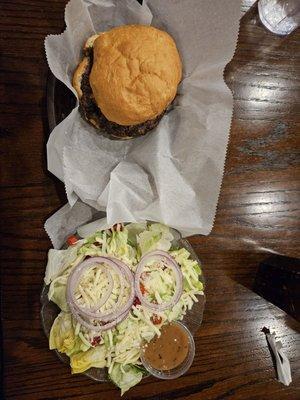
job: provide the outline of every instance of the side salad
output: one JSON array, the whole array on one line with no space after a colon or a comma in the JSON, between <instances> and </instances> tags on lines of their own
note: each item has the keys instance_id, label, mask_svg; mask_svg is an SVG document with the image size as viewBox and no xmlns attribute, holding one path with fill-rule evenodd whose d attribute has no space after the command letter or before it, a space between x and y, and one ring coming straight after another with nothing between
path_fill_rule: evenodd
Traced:
<instances>
[{"instance_id":1,"label":"side salad","mask_svg":"<svg viewBox=\"0 0 300 400\"><path fill-rule=\"evenodd\" d=\"M78 240L74 237L67 249L63 250L49 249L48 260L44 281L49 287L48 298L61 309L52 326L49 339L49 347L69 356L72 373L82 373L92 367L99 368L107 368L108 376L121 390L121 394L140 382L145 372L140 359L142 344L158 336L163 325L176 320L182 320L184 316L198 300L197 296L203 295L203 285L200 280L201 268L198 262L191 259L190 254L185 248L179 248L174 245L172 232L168 227L157 223L132 223L125 226L119 224L114 228L96 232L87 238ZM109 270L104 261L102 268L88 266L94 260L111 259L119 266L126 265L130 270L123 282L116 268ZM119 319L108 330L106 324L109 320L110 310L120 310L130 304L126 313L120 311ZM89 268L82 268L80 279L75 280L74 289L70 301L70 281L76 278L77 268L86 264ZM131 276L138 277L138 293L132 294L129 283ZM150 254L161 255L166 262L163 266L156 259L148 260ZM177 272L170 264L172 260L181 270ZM178 292L178 272L183 280ZM96 317L98 311L102 317L100 323Z\"/></svg>"}]
</instances>

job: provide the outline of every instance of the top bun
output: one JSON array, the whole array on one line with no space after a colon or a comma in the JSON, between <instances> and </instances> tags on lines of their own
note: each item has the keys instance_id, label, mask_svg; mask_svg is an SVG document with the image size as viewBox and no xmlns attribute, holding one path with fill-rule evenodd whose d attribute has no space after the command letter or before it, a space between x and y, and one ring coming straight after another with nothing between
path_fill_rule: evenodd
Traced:
<instances>
[{"instance_id":1,"label":"top bun","mask_svg":"<svg viewBox=\"0 0 300 400\"><path fill-rule=\"evenodd\" d=\"M182 74L181 62L175 42L169 34L153 27L141 25L124 25L100 34L94 42L94 56L93 65L90 76L90 84L97 104L104 115L107 119L120 125L136 125L155 118L163 112L175 97Z\"/></svg>"}]
</instances>

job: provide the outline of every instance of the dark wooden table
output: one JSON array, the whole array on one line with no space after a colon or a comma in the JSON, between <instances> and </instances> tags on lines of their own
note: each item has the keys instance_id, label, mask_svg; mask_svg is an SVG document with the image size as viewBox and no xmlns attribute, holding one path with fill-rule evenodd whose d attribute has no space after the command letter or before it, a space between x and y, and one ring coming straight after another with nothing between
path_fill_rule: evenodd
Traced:
<instances>
[{"instance_id":1,"label":"dark wooden table","mask_svg":"<svg viewBox=\"0 0 300 400\"><path fill-rule=\"evenodd\" d=\"M190 241L203 261L207 280L207 303L203 324L196 337L196 357L193 365L186 375L172 382L147 378L123 398L152 400L187 399L300 399L299 324L284 312L254 293L251 288L259 262L272 252L300 257L299 228L299 190L300 67L299 30L285 39L267 32L259 23L255 6L246 13L254 1L245 0L238 44L235 56L225 71L226 80L234 95L234 113L224 179L214 229L208 237L192 237ZM49 134L46 109L46 91L47 69L43 47L43 41L46 34L62 32L65 0L46 1L36 0L1 0L1 7L1 201L2 267L1 276L4 395L6 399L119 399L119 392L113 385L96 383L83 376L72 376L68 367L60 362L54 353L48 350L48 344L41 327L39 296L43 279L47 250L51 246L43 228L44 220L66 201L63 187L46 169L45 144ZM266 340L261 330L263 326L274 329L281 340L292 365L293 381L288 388L277 382Z\"/></svg>"}]
</instances>

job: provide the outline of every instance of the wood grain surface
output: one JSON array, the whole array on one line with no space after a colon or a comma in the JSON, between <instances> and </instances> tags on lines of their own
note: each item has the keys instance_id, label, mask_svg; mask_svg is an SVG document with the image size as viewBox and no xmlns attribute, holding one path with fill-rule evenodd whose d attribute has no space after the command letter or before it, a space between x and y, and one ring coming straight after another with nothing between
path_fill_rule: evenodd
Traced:
<instances>
[{"instance_id":1,"label":"wood grain surface","mask_svg":"<svg viewBox=\"0 0 300 400\"><path fill-rule=\"evenodd\" d=\"M285 313L254 293L251 288L259 262L272 252L300 258L299 228L299 192L300 62L299 30L284 38L275 36L264 29L258 21L256 5L249 10L253 0L243 1L243 13L237 49L234 58L225 69L225 78L234 95L234 111L224 179L213 232L207 237L196 236L189 239L203 262L207 283L207 302L203 324L196 337L196 358L191 368L185 376L170 382L148 378L125 395L124 399L168 400L235 399L300 399L300 359L299 324ZM62 32L65 1L19 0L1 0L1 209L1 300L3 355L3 396L7 399L29 400L70 399L93 400L120 399L119 391L111 384L99 384L83 376L72 376L68 366L62 364L49 348L41 327L39 296L43 280L46 256L50 243L43 228L44 221L50 214L66 202L63 185L46 171L45 144L49 134L46 105L47 68L43 45L44 35ZM291 362L293 381L289 388L278 383L264 335L260 330L265 326L275 330Z\"/></svg>"}]
</instances>

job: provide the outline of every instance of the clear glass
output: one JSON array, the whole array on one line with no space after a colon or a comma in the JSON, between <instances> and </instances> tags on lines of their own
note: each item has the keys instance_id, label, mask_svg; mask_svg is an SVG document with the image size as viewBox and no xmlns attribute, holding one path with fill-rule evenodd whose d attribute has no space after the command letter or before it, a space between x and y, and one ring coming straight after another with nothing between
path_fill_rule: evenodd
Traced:
<instances>
[{"instance_id":1,"label":"clear glass","mask_svg":"<svg viewBox=\"0 0 300 400\"><path fill-rule=\"evenodd\" d=\"M166 380L173 379L177 378L187 372L191 365L193 361L195 354L195 345L194 341L193 336L186 326L178 321L173 323L175 323L183 328L187 334L189 342L189 348L188 353L186 358L180 365L173 369L164 371L155 369L149 364L144 356L143 351L141 355L141 360L146 370L152 375L160 379L164 379Z\"/></svg>"},{"instance_id":2,"label":"clear glass","mask_svg":"<svg viewBox=\"0 0 300 400\"><path fill-rule=\"evenodd\" d=\"M49 286L44 286L40 297L41 303L41 320L43 328L48 339L50 332L53 322L60 311L58 307L48 299L48 292ZM198 302L193 305L192 309L188 311L181 322L190 333L192 335L194 335L200 327L202 321L205 303L205 295L197 296ZM202 269L202 273L199 279L203 284L205 290L205 282L203 274L203 267L197 255L188 241L181 237L180 233L172 229L172 233L174 237L173 245L186 248L190 253L192 258L201 264ZM91 368L83 374L94 380L101 382L109 381L106 368ZM69 364L69 357L55 350L58 357L63 363ZM193 361L194 356L188 360ZM188 367L189 369L190 363Z\"/></svg>"},{"instance_id":3,"label":"clear glass","mask_svg":"<svg viewBox=\"0 0 300 400\"><path fill-rule=\"evenodd\" d=\"M279 35L288 35L297 28L300 24L300 0L259 0L258 5L258 9L261 22L263 23L268 30Z\"/></svg>"}]
</instances>

